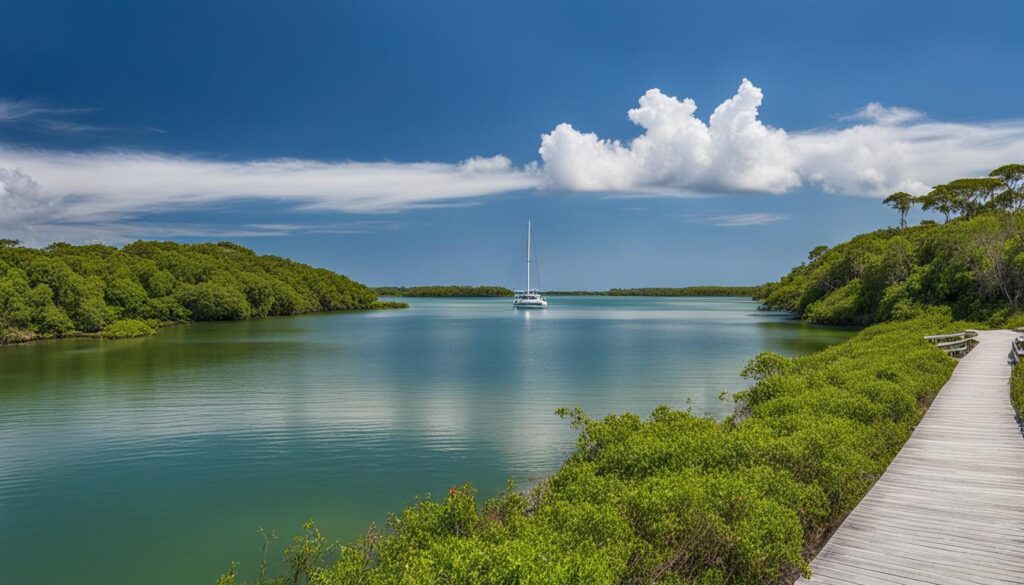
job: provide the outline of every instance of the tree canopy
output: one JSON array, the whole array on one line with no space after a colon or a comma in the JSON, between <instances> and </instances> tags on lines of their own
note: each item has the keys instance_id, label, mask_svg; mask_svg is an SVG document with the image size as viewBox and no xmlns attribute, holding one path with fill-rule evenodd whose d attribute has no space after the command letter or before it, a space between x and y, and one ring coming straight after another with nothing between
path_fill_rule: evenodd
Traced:
<instances>
[{"instance_id":1,"label":"tree canopy","mask_svg":"<svg viewBox=\"0 0 1024 585\"><path fill-rule=\"evenodd\" d=\"M888 196L883 202L896 210L900 213L900 227L906 227L907 223L907 215L911 209L914 202L913 196L905 192L897 192Z\"/></svg>"},{"instance_id":2,"label":"tree canopy","mask_svg":"<svg viewBox=\"0 0 1024 585\"><path fill-rule=\"evenodd\" d=\"M989 321L998 326L1024 311L1024 210L1009 212L991 210L980 214L941 225L932 223L898 230L886 229L861 235L815 256L778 281L765 286L761 299L766 307L796 312L810 322L834 324L864 324L913 316L929 306L949 306L958 318Z\"/></svg>"},{"instance_id":3,"label":"tree canopy","mask_svg":"<svg viewBox=\"0 0 1024 585\"><path fill-rule=\"evenodd\" d=\"M900 227L905 227L907 215L914 205L919 204L924 211L936 211L942 214L947 222L954 217L970 218L980 213L996 210L1012 210L1024 207L1024 164L1006 164L995 169L986 177L961 178L942 185L935 186L925 195L914 197L904 192L894 193L882 201L900 212Z\"/></svg>"},{"instance_id":4,"label":"tree canopy","mask_svg":"<svg viewBox=\"0 0 1024 585\"><path fill-rule=\"evenodd\" d=\"M369 288L342 275L275 256L260 256L248 249L229 242L194 244L139 241L120 248L98 245L75 246L59 242L42 249L22 248L15 242L0 242L0 342L85 333L145 331L133 322L105 329L117 321L144 321L151 326L164 322L241 319L321 311L373 308L377 296Z\"/></svg>"},{"instance_id":5,"label":"tree canopy","mask_svg":"<svg viewBox=\"0 0 1024 585\"><path fill-rule=\"evenodd\" d=\"M990 177L995 177L1001 180L1007 188L1002 195L1003 200L1001 207L1013 209L1018 209L1024 206L1024 164L1008 164L1000 167L994 170L990 173Z\"/></svg>"}]
</instances>

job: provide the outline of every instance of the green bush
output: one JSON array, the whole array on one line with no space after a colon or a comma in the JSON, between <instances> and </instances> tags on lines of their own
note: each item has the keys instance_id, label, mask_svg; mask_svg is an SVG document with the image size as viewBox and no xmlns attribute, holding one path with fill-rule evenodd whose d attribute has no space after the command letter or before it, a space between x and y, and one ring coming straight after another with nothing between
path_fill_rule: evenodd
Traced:
<instances>
[{"instance_id":1,"label":"green bush","mask_svg":"<svg viewBox=\"0 0 1024 585\"><path fill-rule=\"evenodd\" d=\"M1001 324L1002 328L1018 330L1024 330L1024 312L1018 312L1006 317Z\"/></svg>"},{"instance_id":2,"label":"green bush","mask_svg":"<svg viewBox=\"0 0 1024 585\"><path fill-rule=\"evenodd\" d=\"M377 300L370 308L377 309L403 309L409 307L408 303L397 301L383 301Z\"/></svg>"},{"instance_id":3,"label":"green bush","mask_svg":"<svg viewBox=\"0 0 1024 585\"><path fill-rule=\"evenodd\" d=\"M146 336L154 334L156 332L155 328L143 321L131 319L116 321L107 326L100 332L100 336L106 338L126 338Z\"/></svg>"},{"instance_id":4,"label":"green bush","mask_svg":"<svg viewBox=\"0 0 1024 585\"><path fill-rule=\"evenodd\" d=\"M74 326L71 320L63 310L53 304L40 308L35 319L35 329L40 333L60 336L68 334L73 330Z\"/></svg>"}]
</instances>

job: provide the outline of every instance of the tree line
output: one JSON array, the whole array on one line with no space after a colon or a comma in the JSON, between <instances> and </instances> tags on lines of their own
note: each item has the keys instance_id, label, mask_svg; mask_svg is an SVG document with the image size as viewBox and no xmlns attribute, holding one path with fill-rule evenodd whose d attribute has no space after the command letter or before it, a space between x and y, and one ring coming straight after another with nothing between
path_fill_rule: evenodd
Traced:
<instances>
[{"instance_id":1,"label":"tree line","mask_svg":"<svg viewBox=\"0 0 1024 585\"><path fill-rule=\"evenodd\" d=\"M430 285L428 286L402 287L377 287L372 290L380 296L397 297L511 297L515 294L508 288L497 286L438 285Z\"/></svg>"},{"instance_id":2,"label":"tree line","mask_svg":"<svg viewBox=\"0 0 1024 585\"><path fill-rule=\"evenodd\" d=\"M688 287L675 287L615 288L605 291L544 291L543 294L553 296L657 296L672 297L717 296L753 297L759 295L760 287L752 286L692 286ZM515 294L511 289L495 286L434 285L430 286L404 287L377 287L372 290L380 296L393 297L510 297Z\"/></svg>"},{"instance_id":3,"label":"tree line","mask_svg":"<svg viewBox=\"0 0 1024 585\"><path fill-rule=\"evenodd\" d=\"M77 246L59 242L42 249L22 247L16 240L1 240L0 245L0 343L81 334L101 334L113 337L144 333L161 323L211 320L231 320L322 311L373 308L378 298L371 289L342 275L275 256L262 256L234 243L181 244L170 242L139 241L120 248L100 245Z\"/></svg>"},{"instance_id":4,"label":"tree line","mask_svg":"<svg viewBox=\"0 0 1024 585\"><path fill-rule=\"evenodd\" d=\"M760 288L755 286L692 286L679 288L661 287L635 288L622 289L614 288L608 291L608 296L649 296L672 297L697 297L701 296L722 297L754 297L759 294Z\"/></svg>"},{"instance_id":5,"label":"tree line","mask_svg":"<svg viewBox=\"0 0 1024 585\"><path fill-rule=\"evenodd\" d=\"M900 215L900 227L907 227L907 217L913 206L918 205L925 211L933 210L943 214L947 222L953 217L962 217L969 218L983 212L997 210L1009 211L1024 208L1024 164L1008 164L996 168L986 177L956 179L948 183L933 187L926 195L913 196L905 192L896 192L885 198L884 203L897 211Z\"/></svg>"}]
</instances>

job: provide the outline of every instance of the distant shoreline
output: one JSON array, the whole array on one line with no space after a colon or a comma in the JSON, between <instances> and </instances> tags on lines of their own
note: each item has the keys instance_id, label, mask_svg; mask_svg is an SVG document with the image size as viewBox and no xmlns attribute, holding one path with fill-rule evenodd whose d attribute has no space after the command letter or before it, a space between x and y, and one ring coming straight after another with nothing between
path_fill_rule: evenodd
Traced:
<instances>
[{"instance_id":1,"label":"distant shoreline","mask_svg":"<svg viewBox=\"0 0 1024 585\"><path fill-rule=\"evenodd\" d=\"M759 298L762 286L691 286L674 288L667 287L613 288L605 291L567 290L542 291L542 295L553 296L636 296L659 297L732 297ZM515 293L510 289L498 286L436 285L407 287L376 287L372 290L380 296L389 297L458 298L477 298L512 297Z\"/></svg>"}]
</instances>

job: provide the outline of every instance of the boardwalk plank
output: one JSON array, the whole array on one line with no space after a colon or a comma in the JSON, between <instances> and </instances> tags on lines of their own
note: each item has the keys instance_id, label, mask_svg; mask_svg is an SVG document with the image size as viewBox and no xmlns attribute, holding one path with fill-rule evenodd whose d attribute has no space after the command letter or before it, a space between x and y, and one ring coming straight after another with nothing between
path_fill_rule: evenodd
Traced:
<instances>
[{"instance_id":1,"label":"boardwalk plank","mask_svg":"<svg viewBox=\"0 0 1024 585\"><path fill-rule=\"evenodd\" d=\"M835 532L810 565L813 577L797 579L797 584L874 585L945 585L1012 584L1024 585L1024 440L1016 423L1008 394L1010 369L1006 356L1015 333L1007 331L979 332L977 348L963 358L902 450L879 480Z\"/></svg>"}]
</instances>

